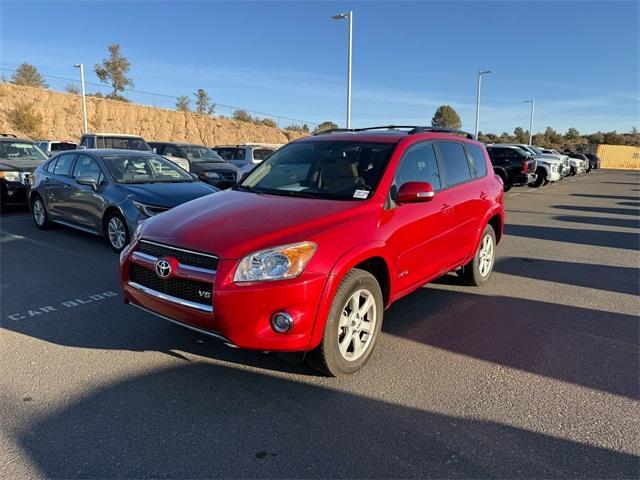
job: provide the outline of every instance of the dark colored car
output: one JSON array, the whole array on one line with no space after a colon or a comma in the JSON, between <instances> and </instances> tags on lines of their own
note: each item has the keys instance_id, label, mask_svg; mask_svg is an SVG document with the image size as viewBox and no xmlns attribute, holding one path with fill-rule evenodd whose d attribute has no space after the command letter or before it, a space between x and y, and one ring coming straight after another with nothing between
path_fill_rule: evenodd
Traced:
<instances>
[{"instance_id":1,"label":"dark colored car","mask_svg":"<svg viewBox=\"0 0 640 480\"><path fill-rule=\"evenodd\" d=\"M156 153L166 157L170 160L177 159L187 160L188 164L188 170L198 176L199 179L220 189L225 189L235 185L237 179L238 167L226 161L214 151L205 146L194 144L167 142L150 142L149 145L154 148Z\"/></svg>"},{"instance_id":2,"label":"dark colored car","mask_svg":"<svg viewBox=\"0 0 640 480\"><path fill-rule=\"evenodd\" d=\"M319 134L294 141L280 149L254 169L239 185L208 198L195 200L143 223L120 258L120 273L125 302L237 347L262 351L303 352L314 367L332 376L355 372L367 362L380 335L384 310L397 300L449 271L458 270L462 281L473 286L489 281L495 258L495 246L503 234L503 185L494 173L484 146L467 133L427 127L379 128Z\"/></svg>"},{"instance_id":3,"label":"dark colored car","mask_svg":"<svg viewBox=\"0 0 640 480\"><path fill-rule=\"evenodd\" d=\"M527 185L532 184L536 181L537 177L536 171L537 165L535 158L520 148L514 146L502 145L487 146L487 150L495 173L501 177L506 192L514 186Z\"/></svg>"},{"instance_id":4,"label":"dark colored car","mask_svg":"<svg viewBox=\"0 0 640 480\"><path fill-rule=\"evenodd\" d=\"M215 192L219 190L193 178L190 174L163 157L149 152L118 150L77 150L58 154L35 170L30 200L34 221L39 228L46 229L54 222L106 237L114 250L120 251L128 244L132 234L141 222L178 205Z\"/></svg>"},{"instance_id":5,"label":"dark colored car","mask_svg":"<svg viewBox=\"0 0 640 480\"><path fill-rule=\"evenodd\" d=\"M135 135L112 133L86 133L82 135L80 143L80 148L87 149L119 149L143 151L152 152L151 148L146 141L142 137Z\"/></svg>"},{"instance_id":6,"label":"dark colored car","mask_svg":"<svg viewBox=\"0 0 640 480\"><path fill-rule=\"evenodd\" d=\"M31 181L32 172L49 158L32 140L20 139L11 134L0 134L0 209L13 205L26 205Z\"/></svg>"},{"instance_id":7,"label":"dark colored car","mask_svg":"<svg viewBox=\"0 0 640 480\"><path fill-rule=\"evenodd\" d=\"M597 169L601 168L601 160L596 154L588 153L584 155L588 158L589 162L589 165L591 169Z\"/></svg>"}]
</instances>

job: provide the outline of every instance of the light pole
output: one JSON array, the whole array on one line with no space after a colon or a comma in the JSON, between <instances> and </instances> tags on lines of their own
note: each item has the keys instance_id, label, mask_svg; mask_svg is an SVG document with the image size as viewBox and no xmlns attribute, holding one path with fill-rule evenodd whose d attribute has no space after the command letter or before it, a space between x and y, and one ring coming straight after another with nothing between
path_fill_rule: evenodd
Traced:
<instances>
[{"instance_id":1,"label":"light pole","mask_svg":"<svg viewBox=\"0 0 640 480\"><path fill-rule=\"evenodd\" d=\"M347 102L346 125L347 130L351 128L351 100L352 66L352 38L353 16L353 11L336 15L332 17L335 20L348 19L348 64L347 87Z\"/></svg>"},{"instance_id":2,"label":"light pole","mask_svg":"<svg viewBox=\"0 0 640 480\"><path fill-rule=\"evenodd\" d=\"M84 125L83 133L87 133L88 131L87 117L86 100L84 72L83 64L75 64L74 67L80 69L81 83L82 102L83 108L83 127Z\"/></svg>"},{"instance_id":3,"label":"light pole","mask_svg":"<svg viewBox=\"0 0 640 480\"><path fill-rule=\"evenodd\" d=\"M478 71L477 86L476 112L475 133L475 139L478 140L479 127L480 105L481 83L482 76L493 72L490 70Z\"/></svg>"},{"instance_id":4,"label":"light pole","mask_svg":"<svg viewBox=\"0 0 640 480\"><path fill-rule=\"evenodd\" d=\"M533 131L532 132L534 114L535 102L534 98L529 100L525 100L524 102L527 103L531 103L530 118L530 125L529 130L530 134L529 145L532 145L532 141Z\"/></svg>"}]
</instances>

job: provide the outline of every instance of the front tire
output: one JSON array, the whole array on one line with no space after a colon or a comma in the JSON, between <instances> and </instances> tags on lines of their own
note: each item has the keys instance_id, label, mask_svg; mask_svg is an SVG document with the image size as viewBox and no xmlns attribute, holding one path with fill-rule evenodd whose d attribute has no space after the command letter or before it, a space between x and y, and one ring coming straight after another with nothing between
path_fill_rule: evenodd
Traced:
<instances>
[{"instance_id":1,"label":"front tire","mask_svg":"<svg viewBox=\"0 0 640 480\"><path fill-rule=\"evenodd\" d=\"M119 253L129 244L130 237L126 222L121 214L117 212L112 212L107 218L105 222L105 234L109 244L113 250Z\"/></svg>"},{"instance_id":2,"label":"front tire","mask_svg":"<svg viewBox=\"0 0 640 480\"><path fill-rule=\"evenodd\" d=\"M487 225L482 235L480 244L473 259L467 264L460 269L459 274L462 283L472 286L479 286L487 282L491 275L495 261L495 253L496 239L494 229L489 225Z\"/></svg>"},{"instance_id":3,"label":"front tire","mask_svg":"<svg viewBox=\"0 0 640 480\"><path fill-rule=\"evenodd\" d=\"M337 377L353 373L362 367L370 357L380 334L383 318L384 303L380 286L374 276L365 270L354 269L346 274L336 292L328 316L321 344L307 356L308 363L315 369L326 375Z\"/></svg>"},{"instance_id":4,"label":"front tire","mask_svg":"<svg viewBox=\"0 0 640 480\"><path fill-rule=\"evenodd\" d=\"M528 185L531 188L537 188L548 183L547 178L546 170L542 168L538 168L536 171L537 175L536 180Z\"/></svg>"},{"instance_id":5,"label":"front tire","mask_svg":"<svg viewBox=\"0 0 640 480\"><path fill-rule=\"evenodd\" d=\"M52 227L52 223L49 219L44 203L39 194L35 194L32 200L32 215L35 223L38 228L42 230L46 230Z\"/></svg>"}]
</instances>

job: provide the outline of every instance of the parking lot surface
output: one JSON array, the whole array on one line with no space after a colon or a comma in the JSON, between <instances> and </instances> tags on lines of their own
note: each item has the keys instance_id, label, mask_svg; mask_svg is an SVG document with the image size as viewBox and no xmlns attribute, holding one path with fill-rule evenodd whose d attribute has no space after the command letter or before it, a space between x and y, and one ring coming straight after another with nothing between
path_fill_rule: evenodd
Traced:
<instances>
[{"instance_id":1,"label":"parking lot surface","mask_svg":"<svg viewBox=\"0 0 640 480\"><path fill-rule=\"evenodd\" d=\"M506 194L507 225L491 282L482 288L460 287L451 274L397 302L386 313L382 336L370 364L353 376L337 379L319 377L308 366L283 363L275 355L236 350L122 304L117 277L118 258L102 239L61 227L46 232L37 230L27 210L16 209L1 217L1 257L0 478L87 478L309 477L568 478L636 478L640 475L639 326L640 176L637 172L600 170L539 189L516 188Z\"/></svg>"}]
</instances>

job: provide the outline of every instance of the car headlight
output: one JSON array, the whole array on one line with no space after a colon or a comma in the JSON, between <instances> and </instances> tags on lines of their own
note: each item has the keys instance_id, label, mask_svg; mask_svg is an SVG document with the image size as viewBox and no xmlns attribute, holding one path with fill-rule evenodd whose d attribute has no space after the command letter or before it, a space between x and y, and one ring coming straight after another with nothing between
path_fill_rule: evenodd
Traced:
<instances>
[{"instance_id":1,"label":"car headlight","mask_svg":"<svg viewBox=\"0 0 640 480\"><path fill-rule=\"evenodd\" d=\"M0 171L0 178L2 178L10 182L19 182L21 181L20 174L19 172L15 171Z\"/></svg>"},{"instance_id":2,"label":"car headlight","mask_svg":"<svg viewBox=\"0 0 640 480\"><path fill-rule=\"evenodd\" d=\"M134 200L131 201L137 209L142 213L148 217L154 216L158 214L168 210L168 208L145 204Z\"/></svg>"},{"instance_id":3,"label":"car headlight","mask_svg":"<svg viewBox=\"0 0 640 480\"><path fill-rule=\"evenodd\" d=\"M203 175L211 179L217 179L215 180L221 179L221 177L219 173L212 171L206 171L208 172L204 172Z\"/></svg>"},{"instance_id":4,"label":"car headlight","mask_svg":"<svg viewBox=\"0 0 640 480\"><path fill-rule=\"evenodd\" d=\"M239 263L234 275L234 282L247 282L284 279L298 276L304 269L314 254L317 248L317 244L310 242L301 242L263 250L255 252L243 258Z\"/></svg>"},{"instance_id":5,"label":"car headlight","mask_svg":"<svg viewBox=\"0 0 640 480\"><path fill-rule=\"evenodd\" d=\"M143 220L136 228L129 244L133 244L137 242L141 237L143 224L146 220Z\"/></svg>"}]
</instances>

